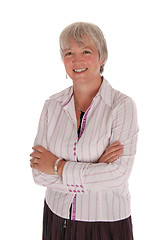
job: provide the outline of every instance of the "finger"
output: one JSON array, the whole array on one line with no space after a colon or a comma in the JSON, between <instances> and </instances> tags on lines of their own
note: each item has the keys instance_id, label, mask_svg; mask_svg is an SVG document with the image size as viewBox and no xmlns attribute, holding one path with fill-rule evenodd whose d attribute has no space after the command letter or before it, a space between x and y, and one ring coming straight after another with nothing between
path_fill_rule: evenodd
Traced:
<instances>
[{"instance_id":1,"label":"finger","mask_svg":"<svg viewBox=\"0 0 161 240\"><path fill-rule=\"evenodd\" d=\"M116 144L108 146L107 148L112 149L122 148L123 146L123 145L119 143L120 144Z\"/></svg>"},{"instance_id":2,"label":"finger","mask_svg":"<svg viewBox=\"0 0 161 240\"><path fill-rule=\"evenodd\" d=\"M119 157L118 155L117 155L113 157L109 160L104 163L107 163L108 164L113 162L117 160Z\"/></svg>"},{"instance_id":3,"label":"finger","mask_svg":"<svg viewBox=\"0 0 161 240\"><path fill-rule=\"evenodd\" d=\"M30 167L34 169L37 169L38 167L38 165L36 164L30 163Z\"/></svg>"},{"instance_id":4,"label":"finger","mask_svg":"<svg viewBox=\"0 0 161 240\"><path fill-rule=\"evenodd\" d=\"M35 151L31 153L30 156L34 158L40 158L41 157L40 154L42 153Z\"/></svg>"},{"instance_id":5,"label":"finger","mask_svg":"<svg viewBox=\"0 0 161 240\"><path fill-rule=\"evenodd\" d=\"M120 149L114 152L108 153L109 154L105 153L104 153L99 161L100 162L108 162L109 161L110 163L111 159L112 159L116 157L117 155L117 159L123 152L123 149Z\"/></svg>"},{"instance_id":6,"label":"finger","mask_svg":"<svg viewBox=\"0 0 161 240\"><path fill-rule=\"evenodd\" d=\"M121 144L119 143L121 142L117 141L115 142L108 146L116 146Z\"/></svg>"},{"instance_id":7,"label":"finger","mask_svg":"<svg viewBox=\"0 0 161 240\"><path fill-rule=\"evenodd\" d=\"M108 153L107 159L109 159L117 155L117 156L122 154L123 153L123 149L119 149L119 150L112 152L109 154Z\"/></svg>"},{"instance_id":8,"label":"finger","mask_svg":"<svg viewBox=\"0 0 161 240\"><path fill-rule=\"evenodd\" d=\"M38 164L38 161L40 161L36 158L31 158L30 160L31 164Z\"/></svg>"},{"instance_id":9,"label":"finger","mask_svg":"<svg viewBox=\"0 0 161 240\"><path fill-rule=\"evenodd\" d=\"M40 145L37 145L31 148L34 150L40 152L44 152L46 149Z\"/></svg>"},{"instance_id":10,"label":"finger","mask_svg":"<svg viewBox=\"0 0 161 240\"><path fill-rule=\"evenodd\" d=\"M119 150L121 150L125 147L123 145L119 145L113 146L112 145L108 147L105 152L106 155L110 153L115 152Z\"/></svg>"},{"instance_id":11,"label":"finger","mask_svg":"<svg viewBox=\"0 0 161 240\"><path fill-rule=\"evenodd\" d=\"M39 164L32 164L31 162L30 166L33 170L34 169L41 171L41 168Z\"/></svg>"}]
</instances>

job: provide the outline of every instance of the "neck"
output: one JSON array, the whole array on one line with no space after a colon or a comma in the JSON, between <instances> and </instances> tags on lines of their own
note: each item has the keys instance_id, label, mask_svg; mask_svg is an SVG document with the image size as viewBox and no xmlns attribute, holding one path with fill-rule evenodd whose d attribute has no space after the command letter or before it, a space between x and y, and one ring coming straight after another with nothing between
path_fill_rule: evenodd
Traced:
<instances>
[{"instance_id":1,"label":"neck","mask_svg":"<svg viewBox=\"0 0 161 240\"><path fill-rule=\"evenodd\" d=\"M102 78L100 77L96 82L92 82L92 84L82 84L76 85L78 84L73 84L74 94L75 103L77 107L78 108L82 110L82 111L86 111L90 105L93 99L96 95L99 90L100 87L102 83Z\"/></svg>"}]
</instances>

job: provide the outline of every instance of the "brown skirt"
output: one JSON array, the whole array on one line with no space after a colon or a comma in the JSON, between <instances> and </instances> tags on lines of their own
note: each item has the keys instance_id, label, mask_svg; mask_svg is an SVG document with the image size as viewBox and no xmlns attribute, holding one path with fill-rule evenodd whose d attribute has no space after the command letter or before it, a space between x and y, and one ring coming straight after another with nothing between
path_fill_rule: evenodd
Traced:
<instances>
[{"instance_id":1,"label":"brown skirt","mask_svg":"<svg viewBox=\"0 0 161 240\"><path fill-rule=\"evenodd\" d=\"M118 221L112 222L87 222L79 221L67 220L60 217L56 215L50 210L48 206L45 201L44 209L43 226L43 240L133 240L133 236L132 225L131 216L126 219Z\"/></svg>"}]
</instances>

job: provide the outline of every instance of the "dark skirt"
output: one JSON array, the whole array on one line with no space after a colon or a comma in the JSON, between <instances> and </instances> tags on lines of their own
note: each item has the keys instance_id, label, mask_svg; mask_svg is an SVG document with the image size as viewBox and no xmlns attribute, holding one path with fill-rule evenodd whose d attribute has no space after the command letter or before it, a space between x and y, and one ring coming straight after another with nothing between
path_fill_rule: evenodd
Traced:
<instances>
[{"instance_id":1,"label":"dark skirt","mask_svg":"<svg viewBox=\"0 0 161 240\"><path fill-rule=\"evenodd\" d=\"M126 219L118 221L112 222L87 222L79 221L67 220L60 217L56 215L50 210L48 206L45 201L44 209L43 226L43 240L133 240L132 224L131 217L131 216Z\"/></svg>"}]
</instances>

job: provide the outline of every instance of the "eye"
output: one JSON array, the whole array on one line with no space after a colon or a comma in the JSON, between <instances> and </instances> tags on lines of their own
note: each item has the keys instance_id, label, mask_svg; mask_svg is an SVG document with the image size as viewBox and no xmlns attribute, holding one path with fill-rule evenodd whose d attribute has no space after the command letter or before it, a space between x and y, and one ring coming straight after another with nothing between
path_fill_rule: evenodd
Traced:
<instances>
[{"instance_id":1,"label":"eye","mask_svg":"<svg viewBox=\"0 0 161 240\"><path fill-rule=\"evenodd\" d=\"M72 52L70 51L68 52L66 52L64 56L68 56L72 55Z\"/></svg>"},{"instance_id":2,"label":"eye","mask_svg":"<svg viewBox=\"0 0 161 240\"><path fill-rule=\"evenodd\" d=\"M84 50L83 54L89 54L92 53L88 50Z\"/></svg>"}]
</instances>

